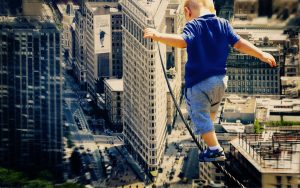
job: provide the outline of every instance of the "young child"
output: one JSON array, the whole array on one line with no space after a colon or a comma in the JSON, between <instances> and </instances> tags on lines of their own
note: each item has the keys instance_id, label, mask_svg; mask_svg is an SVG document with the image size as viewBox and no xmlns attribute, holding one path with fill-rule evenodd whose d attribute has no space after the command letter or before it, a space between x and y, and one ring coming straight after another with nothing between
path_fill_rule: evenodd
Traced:
<instances>
[{"instance_id":1,"label":"young child","mask_svg":"<svg viewBox=\"0 0 300 188\"><path fill-rule=\"evenodd\" d=\"M273 56L262 51L236 34L227 20L220 18L215 15L215 8L212 0L185 0L184 5L184 14L187 21L182 35L161 33L151 28L146 28L144 32L144 37L152 39L170 46L181 48L187 48L188 58L185 68L185 79L186 85L185 92L185 96L189 114L195 126L195 134L201 134L202 138L209 147L199 155L199 160L204 162L219 161L223 161L226 159L223 149L219 143L214 130L213 121L217 110L224 94L227 85L225 77L226 71L226 62L228 55L230 45L240 52L253 56L270 65L270 67L275 67L276 63Z\"/></svg>"}]
</instances>

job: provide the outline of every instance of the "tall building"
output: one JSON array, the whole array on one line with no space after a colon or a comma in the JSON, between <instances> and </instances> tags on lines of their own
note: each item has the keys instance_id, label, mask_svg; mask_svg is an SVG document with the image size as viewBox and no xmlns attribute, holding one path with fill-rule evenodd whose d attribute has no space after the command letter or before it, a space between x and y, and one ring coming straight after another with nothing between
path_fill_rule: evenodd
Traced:
<instances>
[{"instance_id":1,"label":"tall building","mask_svg":"<svg viewBox=\"0 0 300 188\"><path fill-rule=\"evenodd\" d=\"M85 33L86 45L87 78L87 89L90 94L95 97L97 93L104 93L104 79L114 76L118 77L122 77L122 34L121 29L122 19L121 21L122 15L119 4L115 2L86 2L84 8L86 29Z\"/></svg>"},{"instance_id":2,"label":"tall building","mask_svg":"<svg viewBox=\"0 0 300 188\"><path fill-rule=\"evenodd\" d=\"M183 85L184 76L183 72L186 61L187 54L186 53L186 49L175 48L167 46L166 52L167 60L167 66L168 76L173 92L178 103L180 101L182 85ZM172 33L181 34L184 26L185 22L183 15L182 16L183 10L183 2L180 0L171 0L167 8L165 17L166 29L166 33ZM176 112L176 109L169 90L168 89L167 98L167 118L168 116L167 124L172 125L174 121L174 116Z\"/></svg>"},{"instance_id":3,"label":"tall building","mask_svg":"<svg viewBox=\"0 0 300 188\"><path fill-rule=\"evenodd\" d=\"M275 57L278 67L274 68L270 68L268 64L261 62L260 60L238 52L234 50L230 52L227 62L227 74L229 79L228 84L227 93L250 95L281 95L281 84L280 78L283 74L284 68L284 54L283 47L287 47L287 35L282 34L282 30L273 30L251 29L236 29L236 32L241 35L245 39L250 41L264 51L271 53Z\"/></svg>"},{"instance_id":4,"label":"tall building","mask_svg":"<svg viewBox=\"0 0 300 188\"><path fill-rule=\"evenodd\" d=\"M300 168L299 164L300 158L300 136L299 127L283 127L284 131L276 130L268 131L262 134L238 135L240 136L230 142L230 156L228 161L230 164L232 170L234 170L230 173L247 187L283 187L298 188L300 185Z\"/></svg>"},{"instance_id":5,"label":"tall building","mask_svg":"<svg viewBox=\"0 0 300 188\"><path fill-rule=\"evenodd\" d=\"M75 59L73 67L74 74L77 79L78 83L80 84L82 88L86 88L87 83L86 78L87 71L86 54L86 37L85 33L86 29L85 18L85 13L83 8L81 7L79 10L75 11L75 16L74 20L75 24L75 40L73 41L75 45L74 44L75 50Z\"/></svg>"},{"instance_id":6,"label":"tall building","mask_svg":"<svg viewBox=\"0 0 300 188\"><path fill-rule=\"evenodd\" d=\"M123 131L125 143L129 151L133 156L146 170L146 172L157 171L161 162L165 148L167 129L166 130L167 118L167 88L160 61L157 45L151 40L147 40L143 38L143 31L145 27L156 27L159 31L164 31L165 27L164 17L169 1L163 0L150 1L148 0L135 1L129 0L125 0L121 2L123 14L123 55L124 103L124 124ZM163 62L166 66L166 46L161 44L160 48L162 56Z\"/></svg>"},{"instance_id":7,"label":"tall building","mask_svg":"<svg viewBox=\"0 0 300 188\"><path fill-rule=\"evenodd\" d=\"M66 4L62 3L57 5L59 11L62 16L62 24L63 28L61 38L61 43L62 53L64 61L70 70L74 67L75 55L75 25L74 21L75 15L75 11L79 9L79 6L73 4L73 3L70 2Z\"/></svg>"},{"instance_id":8,"label":"tall building","mask_svg":"<svg viewBox=\"0 0 300 188\"><path fill-rule=\"evenodd\" d=\"M0 165L2 166L22 169L26 171L31 171L47 168L60 172L62 165L62 93L61 61L60 48L60 33L54 24L33 19L28 20L23 18L9 19L5 21L0 22L0 78L1 82L0 103Z\"/></svg>"}]
</instances>

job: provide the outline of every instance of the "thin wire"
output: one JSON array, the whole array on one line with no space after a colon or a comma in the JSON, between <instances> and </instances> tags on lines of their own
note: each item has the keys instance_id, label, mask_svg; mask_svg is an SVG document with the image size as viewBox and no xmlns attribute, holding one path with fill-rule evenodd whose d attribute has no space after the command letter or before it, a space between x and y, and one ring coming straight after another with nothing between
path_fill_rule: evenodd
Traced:
<instances>
[{"instance_id":1,"label":"thin wire","mask_svg":"<svg viewBox=\"0 0 300 188\"><path fill-rule=\"evenodd\" d=\"M157 45L160 58L160 60L164 75L167 85L173 101L178 112L182 120L189 132L192 138L196 144L200 151L203 151L203 147L201 146L193 132L185 119L179 106L177 102L176 101L173 91L170 85L164 65L161 53L160 47L158 42L156 42ZM245 186L242 184L233 176L222 166L217 162L212 162L213 164L229 178L240 187L244 188ZM154 29L156 29L154 21L152 18L153 22Z\"/></svg>"}]
</instances>

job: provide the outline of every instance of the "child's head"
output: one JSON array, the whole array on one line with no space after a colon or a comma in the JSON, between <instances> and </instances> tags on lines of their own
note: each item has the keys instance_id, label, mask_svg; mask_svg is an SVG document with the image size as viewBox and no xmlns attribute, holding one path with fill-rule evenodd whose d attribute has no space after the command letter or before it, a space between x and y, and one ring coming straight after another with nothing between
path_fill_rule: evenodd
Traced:
<instances>
[{"instance_id":1,"label":"child's head","mask_svg":"<svg viewBox=\"0 0 300 188\"><path fill-rule=\"evenodd\" d=\"M216 13L214 5L213 0L185 0L184 7L184 12L186 20L189 21L195 18L199 17L202 11L208 11L214 14Z\"/></svg>"}]
</instances>

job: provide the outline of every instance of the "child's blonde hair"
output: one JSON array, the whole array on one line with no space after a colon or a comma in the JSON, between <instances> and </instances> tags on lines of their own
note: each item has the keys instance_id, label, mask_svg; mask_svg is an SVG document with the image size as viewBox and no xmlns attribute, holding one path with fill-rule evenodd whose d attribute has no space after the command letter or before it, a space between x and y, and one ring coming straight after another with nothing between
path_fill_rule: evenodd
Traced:
<instances>
[{"instance_id":1,"label":"child's blonde hair","mask_svg":"<svg viewBox=\"0 0 300 188\"><path fill-rule=\"evenodd\" d=\"M195 4L201 5L210 10L210 12L215 13L216 13L216 12L213 0L186 0L185 5L186 6L188 7L195 6Z\"/></svg>"}]
</instances>

